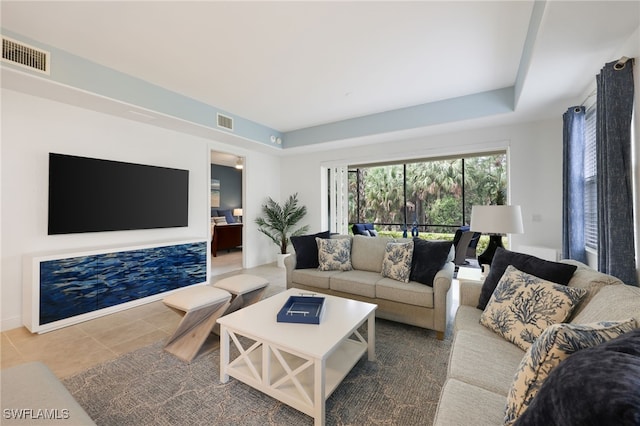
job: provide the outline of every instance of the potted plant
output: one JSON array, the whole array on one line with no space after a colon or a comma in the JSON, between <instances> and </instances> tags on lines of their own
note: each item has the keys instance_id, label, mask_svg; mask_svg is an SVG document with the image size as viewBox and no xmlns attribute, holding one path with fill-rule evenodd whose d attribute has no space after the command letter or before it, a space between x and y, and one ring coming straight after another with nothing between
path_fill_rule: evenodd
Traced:
<instances>
[{"instance_id":1,"label":"potted plant","mask_svg":"<svg viewBox=\"0 0 640 426\"><path fill-rule=\"evenodd\" d=\"M282 206L269 197L267 203L262 206L263 217L258 217L255 222L259 226L258 230L270 238L280 249L278 256L278 267L284 267L284 259L288 254L288 247L291 236L296 236L305 234L308 230L308 225L306 225L294 230L295 227L306 214L307 210L305 206L298 206L297 192L289 197L283 206Z\"/></svg>"}]
</instances>

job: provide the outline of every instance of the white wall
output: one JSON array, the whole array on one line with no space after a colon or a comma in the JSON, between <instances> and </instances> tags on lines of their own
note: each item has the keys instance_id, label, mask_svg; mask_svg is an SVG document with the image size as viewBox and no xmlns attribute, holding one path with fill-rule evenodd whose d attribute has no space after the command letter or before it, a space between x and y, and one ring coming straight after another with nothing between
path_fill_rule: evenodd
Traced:
<instances>
[{"instance_id":1,"label":"white wall","mask_svg":"<svg viewBox=\"0 0 640 426\"><path fill-rule=\"evenodd\" d=\"M431 157L452 154L483 152L508 147L510 176L510 203L522 205L525 234L514 236L512 242L514 247L521 245L543 246L561 249L562 199L562 123L560 112L558 119L507 126L503 126L432 136L411 140L309 154L289 155L283 159L282 176L282 194L299 192L301 201L308 207L309 213L307 221L313 232L321 231L322 195L320 188L321 175L320 170L323 165L333 163L353 164L369 162Z\"/></svg>"},{"instance_id":2,"label":"white wall","mask_svg":"<svg viewBox=\"0 0 640 426\"><path fill-rule=\"evenodd\" d=\"M22 255L29 253L58 251L110 246L125 246L135 244L193 238L209 239L210 147L237 153L234 147L220 143L135 122L4 89L2 93L1 200L1 254L2 262L0 288L1 330L21 326L22 272ZM53 152L186 169L190 171L189 227L155 230L123 231L47 236L48 152ZM267 242L258 236L253 221L265 194L279 198L279 159L269 155L245 152L247 165L246 178L248 189L245 195L248 215L246 219L246 265L250 267L275 260L275 255L266 250Z\"/></svg>"}]
</instances>

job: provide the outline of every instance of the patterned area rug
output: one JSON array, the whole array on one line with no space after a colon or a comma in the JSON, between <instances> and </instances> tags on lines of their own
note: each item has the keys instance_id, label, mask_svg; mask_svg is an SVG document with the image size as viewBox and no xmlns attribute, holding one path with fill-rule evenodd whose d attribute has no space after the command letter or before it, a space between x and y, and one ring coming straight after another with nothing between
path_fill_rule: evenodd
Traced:
<instances>
[{"instance_id":1,"label":"patterned area rug","mask_svg":"<svg viewBox=\"0 0 640 426\"><path fill-rule=\"evenodd\" d=\"M199 356L189 365L163 351L163 341L151 345L97 366L63 381L68 389L98 425L313 425L312 418L232 378L225 384L219 383L219 350L215 348ZM368 362L365 354L326 402L326 425L431 425L433 421L441 388L444 382L451 343L450 336L443 341L437 340L433 331L378 319L376 323L376 362Z\"/></svg>"}]
</instances>

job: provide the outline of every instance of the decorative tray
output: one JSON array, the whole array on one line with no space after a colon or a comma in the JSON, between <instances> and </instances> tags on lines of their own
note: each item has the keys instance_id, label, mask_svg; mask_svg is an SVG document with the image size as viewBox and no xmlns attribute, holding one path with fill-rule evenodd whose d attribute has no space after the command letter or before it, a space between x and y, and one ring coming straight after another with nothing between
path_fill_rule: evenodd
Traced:
<instances>
[{"instance_id":1,"label":"decorative tray","mask_svg":"<svg viewBox=\"0 0 640 426\"><path fill-rule=\"evenodd\" d=\"M325 309L325 298L311 295L308 296L303 295L299 296L290 296L289 298L277 315L277 322L301 323L308 324L319 324Z\"/></svg>"}]
</instances>

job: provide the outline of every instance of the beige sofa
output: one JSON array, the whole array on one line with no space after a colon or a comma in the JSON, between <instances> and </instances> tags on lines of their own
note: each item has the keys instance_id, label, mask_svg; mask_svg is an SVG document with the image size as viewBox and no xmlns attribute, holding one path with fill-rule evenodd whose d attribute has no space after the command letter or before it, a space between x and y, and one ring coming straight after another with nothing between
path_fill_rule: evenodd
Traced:
<instances>
[{"instance_id":1,"label":"beige sofa","mask_svg":"<svg viewBox=\"0 0 640 426\"><path fill-rule=\"evenodd\" d=\"M455 316L454 331L454 340L450 357L446 382L442 390L434 424L440 426L479 425L503 425L508 391L514 379L514 375L525 352L516 346L482 325L479 321L482 311L477 308L482 284L461 282L460 295L460 306ZM640 322L640 288L626 285L614 277L600 273L578 262L564 261L579 266L569 282L569 286L588 289L587 295L572 315L569 322L583 324L609 320L612 321L623 320L633 317Z\"/></svg>"},{"instance_id":2,"label":"beige sofa","mask_svg":"<svg viewBox=\"0 0 640 426\"><path fill-rule=\"evenodd\" d=\"M311 292L328 294L377 304L376 316L382 318L430 329L437 331L437 338L442 339L446 328L447 294L450 288L455 267L452 261L454 253L452 248L444 267L434 276L433 287L412 281L406 283L383 277L381 271L386 244L391 241L410 241L402 239L395 240L381 237L368 237L356 235L342 238L352 238L351 249L351 260L353 271L320 271L316 269L296 269L296 254L294 253L285 259L287 288L297 288Z\"/></svg>"}]
</instances>

